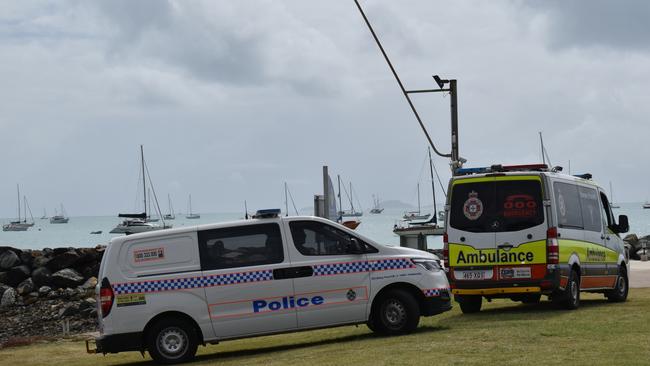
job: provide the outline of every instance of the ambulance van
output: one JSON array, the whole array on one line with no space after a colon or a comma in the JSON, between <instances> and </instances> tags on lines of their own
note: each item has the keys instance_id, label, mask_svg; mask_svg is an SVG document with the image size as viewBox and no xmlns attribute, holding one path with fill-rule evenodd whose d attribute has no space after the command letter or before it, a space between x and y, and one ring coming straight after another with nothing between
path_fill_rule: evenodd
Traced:
<instances>
[{"instance_id":1,"label":"ambulance van","mask_svg":"<svg viewBox=\"0 0 650 366\"><path fill-rule=\"evenodd\" d=\"M505 298L535 304L543 294L559 305L569 309L578 308L580 300L580 291L603 293L610 301L625 301L627 297L629 267L627 254L619 234L628 231L628 218L621 214L615 222L606 192L591 180L591 175L573 176L560 173L561 168L548 169L544 164L460 169L450 181L447 203L443 254L446 270L454 297L464 313L480 312L482 299Z\"/></svg>"},{"instance_id":2,"label":"ambulance van","mask_svg":"<svg viewBox=\"0 0 650 366\"><path fill-rule=\"evenodd\" d=\"M372 331L388 335L407 333L416 329L420 316L431 316L451 309L448 280L437 257L427 252L406 248L384 246L331 221L314 217L278 217L279 210L259 211L255 219L159 231L114 238L107 247L99 270L98 299L100 336L87 346L89 352L106 354L127 351L147 351L156 362L170 364L192 360L199 344L216 343L224 340L344 325L366 323Z\"/></svg>"}]
</instances>

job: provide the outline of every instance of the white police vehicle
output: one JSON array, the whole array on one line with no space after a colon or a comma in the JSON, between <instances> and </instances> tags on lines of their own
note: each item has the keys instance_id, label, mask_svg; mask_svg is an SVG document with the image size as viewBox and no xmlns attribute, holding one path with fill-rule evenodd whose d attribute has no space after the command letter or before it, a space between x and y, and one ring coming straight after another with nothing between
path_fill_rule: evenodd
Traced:
<instances>
[{"instance_id":1,"label":"white police vehicle","mask_svg":"<svg viewBox=\"0 0 650 366\"><path fill-rule=\"evenodd\" d=\"M451 309L449 285L437 257L426 252L405 248L381 245L331 221L315 217L278 217L279 210L263 210L252 220L189 227L115 238L109 244L102 260L98 279L100 336L95 339L96 349L91 351L104 354L126 351L147 351L158 363L178 363L193 359L199 344L216 343L223 340L351 324L365 323L375 332L391 335L410 332L417 327L420 316L431 316Z\"/></svg>"}]
</instances>

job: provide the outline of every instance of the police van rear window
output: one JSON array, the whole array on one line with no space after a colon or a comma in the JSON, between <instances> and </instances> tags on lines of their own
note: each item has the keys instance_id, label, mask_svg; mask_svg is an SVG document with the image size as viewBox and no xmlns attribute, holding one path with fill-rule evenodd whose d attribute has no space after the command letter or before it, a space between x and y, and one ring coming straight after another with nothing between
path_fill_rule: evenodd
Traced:
<instances>
[{"instance_id":1,"label":"police van rear window","mask_svg":"<svg viewBox=\"0 0 650 366\"><path fill-rule=\"evenodd\" d=\"M536 180L508 180L506 181L486 181L469 183L455 184L452 192L450 218L450 226L455 229L472 232L505 232L522 230L542 224L544 220L544 214L542 200L541 182Z\"/></svg>"}]
</instances>

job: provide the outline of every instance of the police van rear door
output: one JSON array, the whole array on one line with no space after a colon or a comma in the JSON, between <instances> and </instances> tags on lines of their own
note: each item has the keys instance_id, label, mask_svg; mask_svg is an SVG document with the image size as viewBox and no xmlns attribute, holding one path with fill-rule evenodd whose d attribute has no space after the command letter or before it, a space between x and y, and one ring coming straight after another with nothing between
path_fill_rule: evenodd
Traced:
<instances>
[{"instance_id":1,"label":"police van rear door","mask_svg":"<svg viewBox=\"0 0 650 366\"><path fill-rule=\"evenodd\" d=\"M495 209L495 177L458 178L452 182L449 213L447 228L449 255L450 276L454 280L463 281L480 282L492 280L494 276L492 266L496 263L491 263L484 257L496 250L496 235L492 227Z\"/></svg>"},{"instance_id":2,"label":"police van rear door","mask_svg":"<svg viewBox=\"0 0 650 366\"><path fill-rule=\"evenodd\" d=\"M546 274L546 239L547 229L543 199L543 187L541 177L537 175L524 175L520 176L503 176L495 178L496 204L492 227L495 227L498 269L495 273L495 278L500 281L509 282L515 282L540 281Z\"/></svg>"}]
</instances>

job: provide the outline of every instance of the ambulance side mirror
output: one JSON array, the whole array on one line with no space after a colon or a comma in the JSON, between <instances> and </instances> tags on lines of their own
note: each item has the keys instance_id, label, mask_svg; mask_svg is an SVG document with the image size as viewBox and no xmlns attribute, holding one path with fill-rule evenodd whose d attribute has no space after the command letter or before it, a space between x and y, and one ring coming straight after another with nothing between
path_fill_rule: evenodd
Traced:
<instances>
[{"instance_id":1,"label":"ambulance side mirror","mask_svg":"<svg viewBox=\"0 0 650 366\"><path fill-rule=\"evenodd\" d=\"M361 245L358 240L359 239L354 238L350 238L349 244L347 252L350 254L362 254L365 252L364 251Z\"/></svg>"},{"instance_id":2,"label":"ambulance side mirror","mask_svg":"<svg viewBox=\"0 0 650 366\"><path fill-rule=\"evenodd\" d=\"M625 233L629 231L629 226L628 217L625 215L619 215L618 219L618 223L615 228L617 233Z\"/></svg>"}]
</instances>

